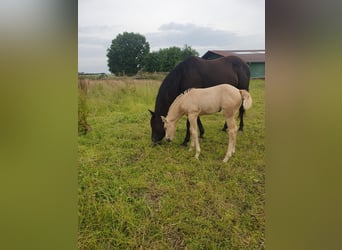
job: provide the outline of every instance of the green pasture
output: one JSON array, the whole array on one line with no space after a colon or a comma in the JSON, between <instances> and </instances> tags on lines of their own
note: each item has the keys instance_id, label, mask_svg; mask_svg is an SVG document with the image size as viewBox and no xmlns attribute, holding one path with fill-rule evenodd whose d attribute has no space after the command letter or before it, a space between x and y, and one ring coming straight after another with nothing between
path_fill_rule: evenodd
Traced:
<instances>
[{"instance_id":1,"label":"green pasture","mask_svg":"<svg viewBox=\"0 0 342 250\"><path fill-rule=\"evenodd\" d=\"M78 138L79 165L78 172L78 215L79 219L78 236L78 249L265 249L265 119L264 80L251 80L250 90L253 100L253 107L246 112L244 132L237 135L236 152L227 164L222 162L228 145L228 134L220 130L225 122L221 113L201 117L205 132L204 139L200 140L201 152L199 161L194 158L194 153L179 145L185 137L185 117L179 122L175 138L173 142L151 147L150 109L154 109L155 99L161 80L126 78L91 80L85 97L88 113L87 121L92 128L91 132Z\"/></svg>"}]
</instances>

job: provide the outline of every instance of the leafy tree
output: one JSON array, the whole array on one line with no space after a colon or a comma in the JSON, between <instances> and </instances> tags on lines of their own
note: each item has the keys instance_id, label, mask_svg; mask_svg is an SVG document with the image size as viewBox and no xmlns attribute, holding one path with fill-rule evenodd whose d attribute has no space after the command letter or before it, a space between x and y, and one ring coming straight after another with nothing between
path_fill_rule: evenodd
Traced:
<instances>
[{"instance_id":1,"label":"leafy tree","mask_svg":"<svg viewBox=\"0 0 342 250\"><path fill-rule=\"evenodd\" d=\"M149 44L144 36L140 34L136 33L132 33L124 32L123 34L119 34L112 42L111 46L107 50L108 63L109 71L117 75L125 74L130 75L134 75L142 68L144 60L146 56L149 52Z\"/></svg>"},{"instance_id":2,"label":"leafy tree","mask_svg":"<svg viewBox=\"0 0 342 250\"><path fill-rule=\"evenodd\" d=\"M189 46L186 44L185 43L184 47L181 52L181 59L182 61L191 56L199 56L199 53L195 50L190 47L192 46Z\"/></svg>"},{"instance_id":3,"label":"leafy tree","mask_svg":"<svg viewBox=\"0 0 342 250\"><path fill-rule=\"evenodd\" d=\"M158 52L152 52L145 58L144 65L144 70L150 72L168 72L172 70L176 65L184 60L190 56L198 56L199 54L198 52L187 45L185 45L183 49L182 49L178 47L172 47L160 49L159 50Z\"/></svg>"},{"instance_id":4,"label":"leafy tree","mask_svg":"<svg viewBox=\"0 0 342 250\"><path fill-rule=\"evenodd\" d=\"M160 71L165 72L171 71L180 61L181 63L180 53L181 55L181 49L177 47L171 47L169 48L161 49L159 50L160 60Z\"/></svg>"},{"instance_id":5,"label":"leafy tree","mask_svg":"<svg viewBox=\"0 0 342 250\"><path fill-rule=\"evenodd\" d=\"M160 59L159 52L151 52L145 57L144 64L144 70L148 72L160 72Z\"/></svg>"}]
</instances>

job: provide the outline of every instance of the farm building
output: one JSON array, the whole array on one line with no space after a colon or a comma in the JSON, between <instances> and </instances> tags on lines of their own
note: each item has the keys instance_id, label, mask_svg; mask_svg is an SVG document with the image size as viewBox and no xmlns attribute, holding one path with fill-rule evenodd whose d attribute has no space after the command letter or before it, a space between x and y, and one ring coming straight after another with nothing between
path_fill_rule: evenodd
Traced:
<instances>
[{"instance_id":1,"label":"farm building","mask_svg":"<svg viewBox=\"0 0 342 250\"><path fill-rule=\"evenodd\" d=\"M215 59L221 57L233 55L240 57L242 59L250 66L251 78L265 78L265 50L211 50L207 52L201 57L204 59L210 60Z\"/></svg>"}]
</instances>

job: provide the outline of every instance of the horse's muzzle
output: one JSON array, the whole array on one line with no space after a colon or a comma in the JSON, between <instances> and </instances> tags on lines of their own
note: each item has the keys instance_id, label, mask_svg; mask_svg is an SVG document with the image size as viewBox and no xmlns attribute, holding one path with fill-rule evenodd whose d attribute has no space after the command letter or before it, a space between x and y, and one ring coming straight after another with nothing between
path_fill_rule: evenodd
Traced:
<instances>
[{"instance_id":1,"label":"horse's muzzle","mask_svg":"<svg viewBox=\"0 0 342 250\"><path fill-rule=\"evenodd\" d=\"M171 139L170 138L166 138L167 143L168 142L171 142Z\"/></svg>"}]
</instances>

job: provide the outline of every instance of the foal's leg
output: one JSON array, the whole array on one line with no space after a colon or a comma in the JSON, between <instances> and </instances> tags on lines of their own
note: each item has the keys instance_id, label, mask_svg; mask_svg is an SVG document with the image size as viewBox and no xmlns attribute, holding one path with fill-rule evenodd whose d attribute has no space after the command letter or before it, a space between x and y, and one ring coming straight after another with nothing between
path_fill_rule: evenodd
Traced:
<instances>
[{"instance_id":1,"label":"foal's leg","mask_svg":"<svg viewBox=\"0 0 342 250\"><path fill-rule=\"evenodd\" d=\"M198 116L196 115L189 115L188 120L189 118L190 126L191 140L191 144L192 148L194 145L196 148L196 153L195 158L198 159L199 159L200 149L199 140L198 138L197 123L196 121Z\"/></svg>"},{"instance_id":2,"label":"foal's leg","mask_svg":"<svg viewBox=\"0 0 342 250\"><path fill-rule=\"evenodd\" d=\"M192 132L191 128L189 129L190 131L190 144L189 151L190 151L194 150L192 149L195 148L195 140L193 135Z\"/></svg>"},{"instance_id":3,"label":"foal's leg","mask_svg":"<svg viewBox=\"0 0 342 250\"><path fill-rule=\"evenodd\" d=\"M189 142L190 138L190 126L189 119L187 119L186 122L186 135L182 144L181 145L185 147L186 147L188 142Z\"/></svg>"},{"instance_id":4,"label":"foal's leg","mask_svg":"<svg viewBox=\"0 0 342 250\"><path fill-rule=\"evenodd\" d=\"M185 147L186 147L188 142L189 142L190 138L190 126L189 119L187 119L186 124L186 135L182 144L181 145ZM200 138L203 138L203 135L205 131L204 130L203 126L199 117L198 116L197 121L198 126L200 133Z\"/></svg>"},{"instance_id":5,"label":"foal's leg","mask_svg":"<svg viewBox=\"0 0 342 250\"><path fill-rule=\"evenodd\" d=\"M239 109L239 116L240 120L239 127L238 131L241 131L242 133L244 125L243 119L243 116L245 112L245 110L242 105L241 105ZM228 127L227 125L227 121L224 125L224 128L223 126L222 131L226 131Z\"/></svg>"},{"instance_id":6,"label":"foal's leg","mask_svg":"<svg viewBox=\"0 0 342 250\"><path fill-rule=\"evenodd\" d=\"M235 151L236 137L237 132L237 128L235 123L234 116L232 116L227 118L227 122L229 130L229 138L228 149L226 153L225 157L223 160L223 162L227 162L232 155Z\"/></svg>"},{"instance_id":7,"label":"foal's leg","mask_svg":"<svg viewBox=\"0 0 342 250\"><path fill-rule=\"evenodd\" d=\"M187 118L187 134L189 138L188 141L190 140L190 144L189 151L193 151L192 150L195 146L195 141L193 135L192 137L191 129L190 125L189 118ZM187 144L183 145L183 146L187 146L185 145Z\"/></svg>"}]
</instances>

